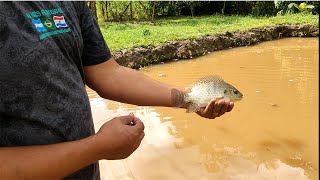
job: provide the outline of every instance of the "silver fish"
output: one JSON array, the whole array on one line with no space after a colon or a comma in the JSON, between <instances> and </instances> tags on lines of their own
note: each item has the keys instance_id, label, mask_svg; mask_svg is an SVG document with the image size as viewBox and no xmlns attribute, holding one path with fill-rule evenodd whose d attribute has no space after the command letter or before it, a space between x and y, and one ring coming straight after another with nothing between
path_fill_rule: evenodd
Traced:
<instances>
[{"instance_id":1,"label":"silver fish","mask_svg":"<svg viewBox=\"0 0 320 180\"><path fill-rule=\"evenodd\" d=\"M224 99L229 100L233 102L241 100L243 96L237 89L223 80L223 79L216 75L209 75L211 76L204 77L200 79L193 84L189 86L186 88L187 90L184 96L184 102L189 103L187 110L188 114L190 112L194 112L198 111L201 107L206 107L211 100L215 98L216 99Z\"/></svg>"}]
</instances>

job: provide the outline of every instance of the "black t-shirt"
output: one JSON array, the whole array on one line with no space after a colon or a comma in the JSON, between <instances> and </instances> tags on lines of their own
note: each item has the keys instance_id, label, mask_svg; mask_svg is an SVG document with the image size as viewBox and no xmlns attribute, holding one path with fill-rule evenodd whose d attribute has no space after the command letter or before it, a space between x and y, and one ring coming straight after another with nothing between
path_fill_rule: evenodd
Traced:
<instances>
[{"instance_id":1,"label":"black t-shirt","mask_svg":"<svg viewBox=\"0 0 320 180\"><path fill-rule=\"evenodd\" d=\"M85 89L85 82L83 74L83 67L101 63L111 58L110 51L105 43L98 26L91 13L84 2L60 1L62 2L0 2L0 147L38 145L51 144L82 139L95 133L88 97ZM75 173L66 179L100 179L98 162Z\"/></svg>"}]
</instances>

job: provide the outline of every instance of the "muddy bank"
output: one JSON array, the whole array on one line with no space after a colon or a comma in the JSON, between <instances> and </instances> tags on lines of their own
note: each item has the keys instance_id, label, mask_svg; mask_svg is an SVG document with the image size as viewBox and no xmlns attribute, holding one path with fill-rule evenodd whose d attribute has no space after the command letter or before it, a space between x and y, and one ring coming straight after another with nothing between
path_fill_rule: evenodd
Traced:
<instances>
[{"instance_id":1,"label":"muddy bank","mask_svg":"<svg viewBox=\"0 0 320 180\"><path fill-rule=\"evenodd\" d=\"M136 69L145 66L175 59L188 59L206 54L210 52L230 48L250 45L265 41L287 37L317 37L319 34L319 28L309 24L302 25L278 25L270 27L260 28L254 28L249 30L223 33L212 35L208 35L204 37L189 40L175 41L161 44L156 47L143 48L143 47L128 49L113 53L113 55L119 64Z\"/></svg>"}]
</instances>

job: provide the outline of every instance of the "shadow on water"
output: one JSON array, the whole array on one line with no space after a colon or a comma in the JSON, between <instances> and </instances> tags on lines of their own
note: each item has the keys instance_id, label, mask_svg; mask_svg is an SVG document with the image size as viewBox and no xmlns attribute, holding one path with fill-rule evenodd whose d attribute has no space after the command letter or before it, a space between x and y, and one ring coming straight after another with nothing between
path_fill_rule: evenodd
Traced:
<instances>
[{"instance_id":1,"label":"shadow on water","mask_svg":"<svg viewBox=\"0 0 320 180\"><path fill-rule=\"evenodd\" d=\"M236 103L232 112L214 120L208 120L201 118L195 114L187 114L184 110L159 107L152 108L134 106L111 101L103 100L90 89L88 91L93 113L96 129L111 118L132 112L145 123L145 137L139 149L127 159L119 161L100 161L102 179L218 179L239 180L255 179L260 180L279 179L283 180L317 179L318 173L318 147L319 143L318 132L318 38L297 38L266 42L255 46L238 48L213 53L209 55L192 60L151 66L141 72L159 81L178 86L185 87L200 77L211 74L218 74L240 90L244 95L243 100Z\"/></svg>"}]
</instances>

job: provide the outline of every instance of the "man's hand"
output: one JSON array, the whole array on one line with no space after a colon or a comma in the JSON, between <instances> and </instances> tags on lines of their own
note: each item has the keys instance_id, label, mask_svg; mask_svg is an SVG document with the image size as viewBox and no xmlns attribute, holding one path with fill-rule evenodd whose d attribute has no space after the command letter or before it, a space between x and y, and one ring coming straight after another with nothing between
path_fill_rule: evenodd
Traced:
<instances>
[{"instance_id":1,"label":"man's hand","mask_svg":"<svg viewBox=\"0 0 320 180\"><path fill-rule=\"evenodd\" d=\"M233 109L234 105L234 103L227 100L222 99L218 100L216 100L214 99L209 102L207 107L201 109L196 113L201 116L209 119L213 119L217 117L219 117L227 112L229 112Z\"/></svg>"},{"instance_id":2,"label":"man's hand","mask_svg":"<svg viewBox=\"0 0 320 180\"><path fill-rule=\"evenodd\" d=\"M213 118L219 117L227 112L229 112L233 109L234 105L234 103L227 100L221 99L220 100L212 99L205 108L200 108L200 110L196 113L202 117L210 119L215 119ZM176 89L172 89L171 92L172 106L176 107L187 108L191 104L184 102L184 98L186 93L185 91Z\"/></svg>"},{"instance_id":3,"label":"man's hand","mask_svg":"<svg viewBox=\"0 0 320 180\"><path fill-rule=\"evenodd\" d=\"M102 151L101 153L102 155L101 159L115 160L116 159L122 159L126 158L132 154L139 146L145 134L144 131L144 126L143 122L132 114L125 116L117 117L105 123L100 129L97 134L98 141Z\"/></svg>"},{"instance_id":4,"label":"man's hand","mask_svg":"<svg viewBox=\"0 0 320 180\"><path fill-rule=\"evenodd\" d=\"M144 126L142 121L132 115L115 118L107 122L102 126L97 134L79 140L67 142L48 145L23 146L11 147L0 147L0 179L53 179L61 179L66 176L101 159L122 159L127 157L135 151L139 146L144 136Z\"/></svg>"}]
</instances>

